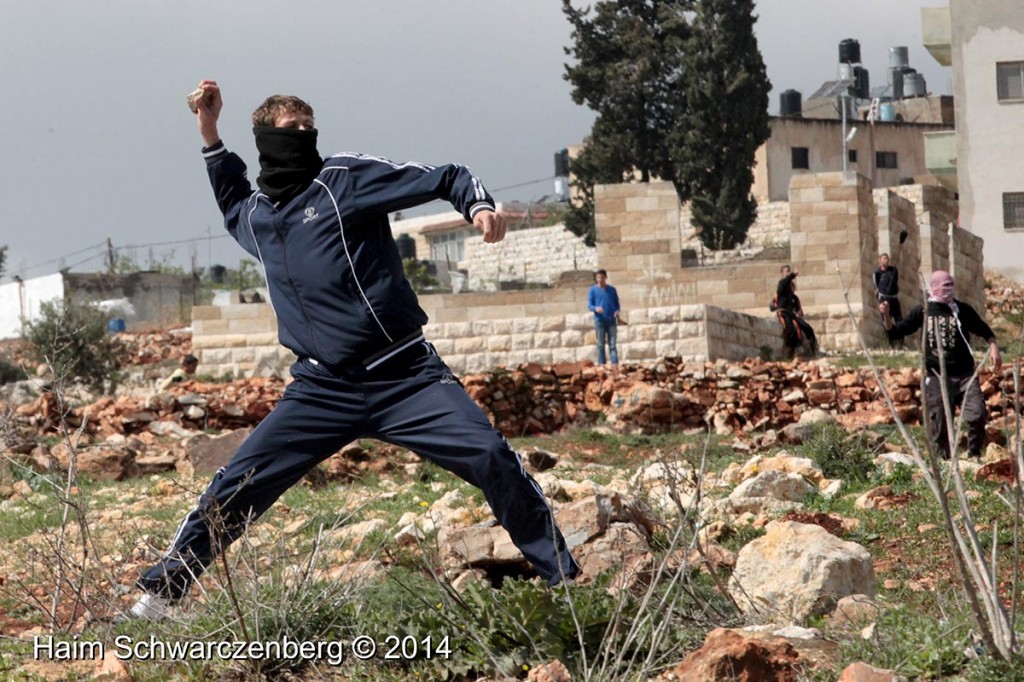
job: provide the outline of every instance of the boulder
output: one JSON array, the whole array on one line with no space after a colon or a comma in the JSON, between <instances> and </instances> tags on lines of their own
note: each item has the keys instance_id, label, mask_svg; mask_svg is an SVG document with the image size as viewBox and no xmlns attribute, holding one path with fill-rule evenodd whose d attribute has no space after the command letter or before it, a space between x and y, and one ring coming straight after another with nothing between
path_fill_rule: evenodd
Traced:
<instances>
[{"instance_id":1,"label":"boulder","mask_svg":"<svg viewBox=\"0 0 1024 682\"><path fill-rule=\"evenodd\" d=\"M858 630L871 623L877 621L881 610L872 598L861 594L857 594L844 597L839 600L830 619L831 626L835 628L852 628Z\"/></svg>"},{"instance_id":2,"label":"boulder","mask_svg":"<svg viewBox=\"0 0 1024 682\"><path fill-rule=\"evenodd\" d=\"M632 574L626 582L632 584L639 578L636 574L646 572L636 570L642 563L637 560L649 558L651 552L646 533L633 523L612 523L602 535L591 542L579 548L573 553L580 566L581 572L576 581L582 584L590 582L600 574L625 568Z\"/></svg>"},{"instance_id":3,"label":"boulder","mask_svg":"<svg viewBox=\"0 0 1024 682\"><path fill-rule=\"evenodd\" d=\"M865 548L855 543L841 540L819 526L788 521L767 523L765 535L749 543L740 550L729 586L739 606L750 619L771 622L799 622L808 617L825 613L832 608L839 598L854 594L875 595L875 578L871 556Z\"/></svg>"},{"instance_id":4,"label":"boulder","mask_svg":"<svg viewBox=\"0 0 1024 682\"><path fill-rule=\"evenodd\" d=\"M621 495L614 493L597 495L567 505L556 511L556 519L565 539L567 546L571 549L587 542L603 534L613 522L637 523L642 528L649 529L654 523L647 517L643 517L638 510L625 504Z\"/></svg>"},{"instance_id":5,"label":"boulder","mask_svg":"<svg viewBox=\"0 0 1024 682\"><path fill-rule=\"evenodd\" d=\"M195 474L212 474L227 464L251 432L247 429L240 429L217 436L198 435L191 439L187 446L187 458L192 465Z\"/></svg>"},{"instance_id":6,"label":"boulder","mask_svg":"<svg viewBox=\"0 0 1024 682\"><path fill-rule=\"evenodd\" d=\"M815 490L813 486L806 482L802 476L777 470L768 470L760 473L753 478L748 479L739 484L729 495L731 499L754 497L769 497L777 500L791 502L800 502Z\"/></svg>"},{"instance_id":7,"label":"boulder","mask_svg":"<svg viewBox=\"0 0 1024 682\"><path fill-rule=\"evenodd\" d=\"M865 663L858 661L847 666L842 672L837 682L898 682L905 679L889 670L877 669Z\"/></svg>"},{"instance_id":8,"label":"boulder","mask_svg":"<svg viewBox=\"0 0 1024 682\"><path fill-rule=\"evenodd\" d=\"M813 433L813 426L809 424L791 423L782 428L779 432L779 440L783 443L793 445L800 445L810 438Z\"/></svg>"},{"instance_id":9,"label":"boulder","mask_svg":"<svg viewBox=\"0 0 1024 682\"><path fill-rule=\"evenodd\" d=\"M718 628L708 634L702 647L691 653L673 670L668 679L683 680L687 682L797 682L801 670L799 653L783 639L764 641L749 639L728 629Z\"/></svg>"}]
</instances>

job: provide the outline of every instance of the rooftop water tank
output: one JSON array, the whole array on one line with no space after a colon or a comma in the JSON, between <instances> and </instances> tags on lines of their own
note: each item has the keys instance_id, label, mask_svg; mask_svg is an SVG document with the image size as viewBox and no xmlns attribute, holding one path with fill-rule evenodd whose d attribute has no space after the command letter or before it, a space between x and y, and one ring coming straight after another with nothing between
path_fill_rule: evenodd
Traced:
<instances>
[{"instance_id":1,"label":"rooftop water tank","mask_svg":"<svg viewBox=\"0 0 1024 682\"><path fill-rule=\"evenodd\" d=\"M888 122L894 122L896 119L896 114L895 105L889 102L885 102L880 105L879 110L879 117L881 121Z\"/></svg>"},{"instance_id":2,"label":"rooftop water tank","mask_svg":"<svg viewBox=\"0 0 1024 682\"><path fill-rule=\"evenodd\" d=\"M894 99L902 99L904 95L904 79L901 69L905 67L889 67L889 74L890 96Z\"/></svg>"},{"instance_id":3,"label":"rooftop water tank","mask_svg":"<svg viewBox=\"0 0 1024 682\"><path fill-rule=\"evenodd\" d=\"M860 45L858 40L849 38L842 40L839 44L839 62L847 64L857 64L861 63Z\"/></svg>"},{"instance_id":4,"label":"rooftop water tank","mask_svg":"<svg viewBox=\"0 0 1024 682\"><path fill-rule=\"evenodd\" d=\"M416 258L416 246L415 241L409 234L400 234L396 239L399 255L403 260Z\"/></svg>"},{"instance_id":5,"label":"rooftop water tank","mask_svg":"<svg viewBox=\"0 0 1024 682\"><path fill-rule=\"evenodd\" d=\"M925 79L923 75L915 71L910 73L905 73L903 77L903 88L905 97L922 97L926 95L927 91Z\"/></svg>"},{"instance_id":6,"label":"rooftop water tank","mask_svg":"<svg viewBox=\"0 0 1024 682\"><path fill-rule=\"evenodd\" d=\"M909 65L908 49L906 46L896 46L890 48L889 60L891 67L900 67Z\"/></svg>"},{"instance_id":7,"label":"rooftop water tank","mask_svg":"<svg viewBox=\"0 0 1024 682\"><path fill-rule=\"evenodd\" d=\"M859 99L870 99L870 91L869 74L867 69L860 66L854 66L854 82L852 94Z\"/></svg>"},{"instance_id":8,"label":"rooftop water tank","mask_svg":"<svg viewBox=\"0 0 1024 682\"><path fill-rule=\"evenodd\" d=\"M800 117L802 113L802 96L800 92L794 89L790 89L780 93L780 117Z\"/></svg>"}]
</instances>

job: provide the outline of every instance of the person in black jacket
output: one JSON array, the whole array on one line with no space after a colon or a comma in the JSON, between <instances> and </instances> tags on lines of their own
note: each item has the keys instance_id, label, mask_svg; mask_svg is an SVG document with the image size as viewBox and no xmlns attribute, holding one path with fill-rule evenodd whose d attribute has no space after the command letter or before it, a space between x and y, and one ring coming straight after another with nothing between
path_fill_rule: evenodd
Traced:
<instances>
[{"instance_id":1,"label":"person in black jacket","mask_svg":"<svg viewBox=\"0 0 1024 682\"><path fill-rule=\"evenodd\" d=\"M796 278L799 273L791 269L789 265L785 265L780 268L781 278L778 283L776 293L770 309L776 314L781 326L785 352L787 360L795 358L797 351L802 345L807 344L808 351L813 357L817 352L817 341L813 328L804 320L802 305L796 291Z\"/></svg>"},{"instance_id":2,"label":"person in black jacket","mask_svg":"<svg viewBox=\"0 0 1024 682\"><path fill-rule=\"evenodd\" d=\"M890 263L890 256L886 253L879 255L879 266L875 271L873 277L874 288L879 302L888 302L891 319L898 324L902 319L902 312L899 297L899 276L898 269Z\"/></svg>"},{"instance_id":3,"label":"person in black jacket","mask_svg":"<svg viewBox=\"0 0 1024 682\"><path fill-rule=\"evenodd\" d=\"M971 306L955 298L955 282L948 272L936 271L931 274L927 314L923 306L915 306L901 322L893 323L888 300L878 304L888 336L891 341L899 340L921 329L927 320L924 363L926 372L924 404L932 447L945 459L950 458L950 446L942 394L941 363L945 363L946 383L951 405L960 407L962 419L968 424L967 441L969 457L980 458L985 442L986 407L978 380L974 377L975 363L971 347L971 334L987 340L993 369L998 373L1002 363L1001 355L992 329Z\"/></svg>"},{"instance_id":4,"label":"person in black jacket","mask_svg":"<svg viewBox=\"0 0 1024 682\"><path fill-rule=\"evenodd\" d=\"M214 478L196 506L181 523L164 557L143 573L138 585L146 592L130 611L132 618L161 619L219 553L312 468L356 438L371 437L411 449L480 488L500 524L549 586L570 581L579 571L540 488L502 434L493 427L422 334L427 318L404 275L387 214L437 199L447 200L492 243L503 239L507 225L481 182L465 166L398 163L378 157L345 152L324 160L317 150L313 111L306 102L291 96L271 96L252 114L260 167L256 190L250 187L243 161L225 148L216 126L224 102L216 81L201 81L196 114L211 183L229 234L262 264L282 343L299 356L282 399Z\"/></svg>"}]
</instances>

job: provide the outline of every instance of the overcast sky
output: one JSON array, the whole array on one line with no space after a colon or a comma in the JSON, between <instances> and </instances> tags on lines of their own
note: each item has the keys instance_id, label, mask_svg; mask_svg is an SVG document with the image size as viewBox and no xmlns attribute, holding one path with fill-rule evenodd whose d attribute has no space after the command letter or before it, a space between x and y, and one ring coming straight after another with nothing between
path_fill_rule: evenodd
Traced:
<instances>
[{"instance_id":1,"label":"overcast sky","mask_svg":"<svg viewBox=\"0 0 1024 682\"><path fill-rule=\"evenodd\" d=\"M100 245L109 237L117 248L135 244L134 259L144 266L150 259L187 263L193 251L201 267L210 260L235 266L244 253L224 235L198 151L201 143L184 99L202 77L218 79L226 96L220 131L227 145L249 162L251 178L258 172L248 115L268 93L292 93L309 100L316 110L321 152L357 151L404 160L470 165L500 200L535 199L551 191L551 180L522 184L553 175L552 153L587 134L593 115L572 103L562 69L570 31L558 0L297 0L289 2L256 0L5 0L0 28L0 87L6 103L0 110L3 162L0 166L0 245L8 245L8 273L34 277L56 271L61 264L85 271L103 268ZM777 112L779 92L794 87L807 97L824 81L835 77L839 40L857 37L873 86L884 83L890 45L908 46L911 65L924 73L930 92L950 94L952 70L939 66L921 46L920 7L944 3L911 0L759 0L757 36L773 84L770 111Z\"/></svg>"}]
</instances>

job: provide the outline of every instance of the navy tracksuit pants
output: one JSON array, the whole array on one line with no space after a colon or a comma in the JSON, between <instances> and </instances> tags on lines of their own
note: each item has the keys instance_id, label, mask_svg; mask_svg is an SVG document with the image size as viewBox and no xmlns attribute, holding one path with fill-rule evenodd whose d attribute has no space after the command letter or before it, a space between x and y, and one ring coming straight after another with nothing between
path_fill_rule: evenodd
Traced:
<instances>
[{"instance_id":1,"label":"navy tracksuit pants","mask_svg":"<svg viewBox=\"0 0 1024 682\"><path fill-rule=\"evenodd\" d=\"M218 471L195 509L184 518L164 558L145 572L138 583L145 591L174 599L182 597L214 558L243 533L248 523L258 517L309 470L353 440L367 436L410 449L482 489L499 523L509 532L511 539L549 585L576 575L579 570L553 520L553 513L537 483L525 472L520 459L428 344L420 342L371 372L361 372L359 377L339 376L305 358L292 367L293 382L289 384L280 402L242 445L226 467Z\"/></svg>"}]
</instances>

